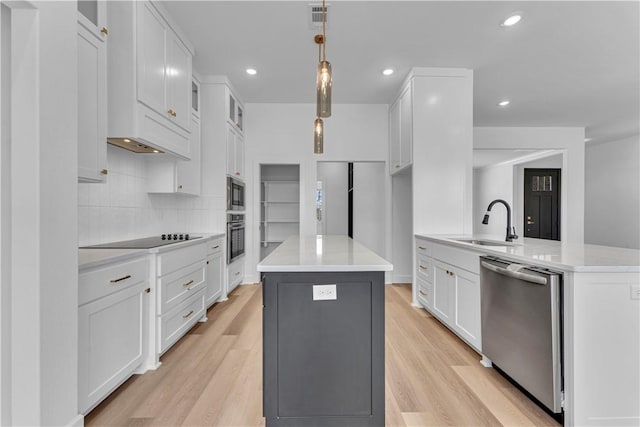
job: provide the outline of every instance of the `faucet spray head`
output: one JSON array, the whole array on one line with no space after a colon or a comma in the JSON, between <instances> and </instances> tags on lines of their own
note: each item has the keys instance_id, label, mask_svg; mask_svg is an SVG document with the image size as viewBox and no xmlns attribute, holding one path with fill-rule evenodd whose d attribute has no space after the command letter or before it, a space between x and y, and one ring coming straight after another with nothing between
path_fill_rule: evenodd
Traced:
<instances>
[{"instance_id":1,"label":"faucet spray head","mask_svg":"<svg viewBox=\"0 0 640 427\"><path fill-rule=\"evenodd\" d=\"M482 223L483 224L487 225L489 222L489 214L490 213L486 212L483 218Z\"/></svg>"}]
</instances>

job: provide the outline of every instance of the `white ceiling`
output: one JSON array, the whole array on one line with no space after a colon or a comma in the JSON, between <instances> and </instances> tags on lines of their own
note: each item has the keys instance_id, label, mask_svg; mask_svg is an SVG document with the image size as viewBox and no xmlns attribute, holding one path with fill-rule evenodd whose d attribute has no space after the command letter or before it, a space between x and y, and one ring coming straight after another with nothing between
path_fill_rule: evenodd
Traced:
<instances>
[{"instance_id":1,"label":"white ceiling","mask_svg":"<svg viewBox=\"0 0 640 427\"><path fill-rule=\"evenodd\" d=\"M326 54L333 67L333 103L391 103L404 78L412 67L461 67L474 69L474 126L585 126L587 135L595 141L625 137L639 133L640 101L640 3L636 1L535 1L523 2L489 1L359 1L331 0L329 8ZM194 68L202 75L227 75L245 103L315 103L315 70L318 54L308 16L310 1L236 1L165 1L164 5L195 47ZM523 20L513 28L501 27L499 23L513 11L523 12ZM382 76L381 69L392 66L397 72L391 77ZM498 108L495 104L506 97L512 101L508 108ZM258 70L257 76L248 76L244 70L251 66Z\"/></svg>"}]
</instances>

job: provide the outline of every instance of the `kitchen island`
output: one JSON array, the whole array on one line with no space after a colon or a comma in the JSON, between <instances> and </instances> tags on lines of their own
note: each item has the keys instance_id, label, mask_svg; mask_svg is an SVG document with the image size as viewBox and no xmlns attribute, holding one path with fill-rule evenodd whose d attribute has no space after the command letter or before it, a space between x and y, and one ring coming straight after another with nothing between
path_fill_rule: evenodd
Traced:
<instances>
[{"instance_id":1,"label":"kitchen island","mask_svg":"<svg viewBox=\"0 0 640 427\"><path fill-rule=\"evenodd\" d=\"M565 425L595 426L612 425L640 425L640 250L525 238L517 242L506 242L486 236L455 236L415 235L414 305L422 306L482 355L483 349L481 318L481 275L480 256L496 257L518 266L534 266L559 272L562 276L561 299L562 395Z\"/></svg>"},{"instance_id":2,"label":"kitchen island","mask_svg":"<svg viewBox=\"0 0 640 427\"><path fill-rule=\"evenodd\" d=\"M257 266L262 275L263 297L263 408L267 426L384 426L384 272L392 270L391 264L357 242L346 236L296 236L288 239Z\"/></svg>"}]
</instances>

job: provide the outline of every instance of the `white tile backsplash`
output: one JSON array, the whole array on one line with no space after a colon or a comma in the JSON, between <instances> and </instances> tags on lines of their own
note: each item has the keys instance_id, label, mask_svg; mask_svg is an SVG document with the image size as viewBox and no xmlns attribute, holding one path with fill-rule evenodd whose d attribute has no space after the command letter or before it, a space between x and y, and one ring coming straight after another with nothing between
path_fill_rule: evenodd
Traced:
<instances>
[{"instance_id":1,"label":"white tile backsplash","mask_svg":"<svg viewBox=\"0 0 640 427\"><path fill-rule=\"evenodd\" d=\"M108 144L107 157L109 173L105 184L78 184L78 226L79 246L84 246L145 237L170 232L220 232L226 229L225 218L226 202L223 196L207 196L195 197L176 194L147 194L146 189L146 162L144 156L135 154Z\"/></svg>"}]
</instances>

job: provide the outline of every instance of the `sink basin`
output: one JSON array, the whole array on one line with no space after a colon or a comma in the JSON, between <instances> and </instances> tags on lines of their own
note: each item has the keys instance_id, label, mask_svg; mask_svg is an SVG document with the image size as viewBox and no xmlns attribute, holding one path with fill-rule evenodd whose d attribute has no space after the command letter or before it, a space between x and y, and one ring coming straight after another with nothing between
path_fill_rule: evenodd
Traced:
<instances>
[{"instance_id":1,"label":"sink basin","mask_svg":"<svg viewBox=\"0 0 640 427\"><path fill-rule=\"evenodd\" d=\"M486 240L474 239L454 239L459 242L475 244L485 246L511 246L515 245L514 243L510 242L502 242Z\"/></svg>"}]
</instances>

